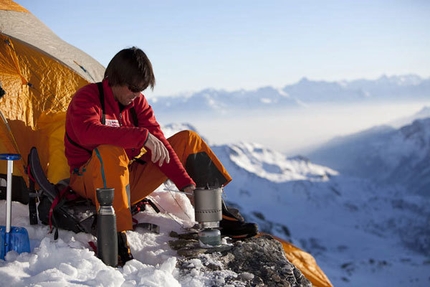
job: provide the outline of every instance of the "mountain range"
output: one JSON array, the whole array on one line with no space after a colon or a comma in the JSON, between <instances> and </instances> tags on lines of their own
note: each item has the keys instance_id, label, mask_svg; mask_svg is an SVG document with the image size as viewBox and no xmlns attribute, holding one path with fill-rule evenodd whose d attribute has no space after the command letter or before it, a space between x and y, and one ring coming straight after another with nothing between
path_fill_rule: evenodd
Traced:
<instances>
[{"instance_id":1,"label":"mountain range","mask_svg":"<svg viewBox=\"0 0 430 287\"><path fill-rule=\"evenodd\" d=\"M308 154L309 157L315 162L332 167L343 174L364 178L371 179L384 184L400 184L408 188L410 193L430 197L430 118L418 119L409 124L397 129L387 126L380 126L352 135L336 138L323 145Z\"/></svg>"},{"instance_id":2,"label":"mountain range","mask_svg":"<svg viewBox=\"0 0 430 287\"><path fill-rule=\"evenodd\" d=\"M386 125L378 125L358 132L336 137L297 156L289 157L284 154L256 143L244 142L211 146L233 177L233 181L225 187L225 200L239 208L248 220L257 222L261 230L288 240L312 254L335 286L427 286L430 282L428 276L430 269L430 230L427 225L430 220L430 167L430 109L423 104L420 112L401 117ZM382 107L389 104L427 103L430 98L430 79L423 79L415 75L384 77L374 80L363 80L332 82L312 81L305 78L295 84L280 89L265 87L252 91L243 90L230 92L210 89L187 95L157 98L152 104L157 113L184 115L201 112L208 121L218 121L220 116L245 110L270 112L287 108L295 110L305 109L309 106L321 104L350 107L357 104L367 104ZM189 125L175 125L174 129L195 128ZM282 126L278 126L279 133L282 138Z\"/></svg>"},{"instance_id":3,"label":"mountain range","mask_svg":"<svg viewBox=\"0 0 430 287\"><path fill-rule=\"evenodd\" d=\"M211 146L231 174L234 180L225 188L225 200L239 208L244 214L247 220L257 222L261 230L288 240L312 254L335 286L429 286L430 228L429 164L430 148L430 109L424 105L418 113L398 118L390 124L377 126L344 136L339 136L300 155L291 157L257 143L243 142ZM426 102L430 95L430 80L411 75L405 76L382 77L374 81L364 80L331 83L325 82L315 82L304 79L298 83L280 90L268 87L249 92L225 92L206 90L187 97L176 98L179 104L172 104L165 112L174 113L191 107L228 112L238 109L254 108L258 110L263 102L268 111L287 106L301 108L317 103L331 103L349 106L370 101L379 105L395 102ZM158 102L158 109L174 98L168 98ZM243 105L239 105L240 97L248 99ZM188 124L181 127L195 129Z\"/></svg>"},{"instance_id":4,"label":"mountain range","mask_svg":"<svg viewBox=\"0 0 430 287\"><path fill-rule=\"evenodd\" d=\"M430 199L428 195L426 169L422 169L427 157L430 143L430 118L417 120L400 128L378 127L340 139L336 139L306 156L288 157L281 153L257 144L243 142L229 145L211 146L234 179L225 189L225 200L240 209L249 221L257 222L261 230L288 240L312 254L335 286L427 286L429 279L430 231L428 227L430 220ZM193 126L182 126L182 130Z\"/></svg>"},{"instance_id":5,"label":"mountain range","mask_svg":"<svg viewBox=\"0 0 430 287\"><path fill-rule=\"evenodd\" d=\"M206 89L196 92L171 96L155 97L150 99L151 104L156 112L162 113L166 112L173 113L189 111L207 113L211 111L228 113L243 110L271 108L300 107L313 104L322 103L348 104L387 101L392 102L419 101L430 98L430 78L425 79L419 76L411 74L412 75L392 76L388 77L384 75L375 80L358 79L360 80L331 82L323 81L315 81L304 78L298 82L281 88L276 88L268 86L253 90L241 90L231 91L211 89Z\"/></svg>"}]
</instances>

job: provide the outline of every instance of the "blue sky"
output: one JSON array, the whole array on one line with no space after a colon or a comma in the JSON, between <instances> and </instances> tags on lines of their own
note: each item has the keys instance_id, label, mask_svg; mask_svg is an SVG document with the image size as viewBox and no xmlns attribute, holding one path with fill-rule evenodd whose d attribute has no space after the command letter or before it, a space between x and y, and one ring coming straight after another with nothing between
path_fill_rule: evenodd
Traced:
<instances>
[{"instance_id":1,"label":"blue sky","mask_svg":"<svg viewBox=\"0 0 430 287\"><path fill-rule=\"evenodd\" d=\"M430 78L430 1L422 0L384 0L271 1L234 0L196 1L92 0L59 1L55 0L14 0L29 10L64 40L84 51L106 66L115 53L126 47L137 46L143 49L151 59L156 73L157 84L153 93L157 95L171 95L210 88L230 90L259 88L265 86L281 87L297 82L303 77L315 80L335 81L362 78L375 79L383 74L390 75L413 73Z\"/></svg>"}]
</instances>

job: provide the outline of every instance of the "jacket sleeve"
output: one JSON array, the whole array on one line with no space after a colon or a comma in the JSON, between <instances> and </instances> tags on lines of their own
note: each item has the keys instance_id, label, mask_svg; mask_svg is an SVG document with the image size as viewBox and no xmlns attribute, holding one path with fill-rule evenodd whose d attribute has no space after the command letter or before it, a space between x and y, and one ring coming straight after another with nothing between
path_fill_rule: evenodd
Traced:
<instances>
[{"instance_id":1,"label":"jacket sleeve","mask_svg":"<svg viewBox=\"0 0 430 287\"><path fill-rule=\"evenodd\" d=\"M144 97L139 98L139 104L135 105L137 112L139 122L139 126L141 125L150 133L159 139L166 147L169 152L170 158L170 163L165 163L159 168L169 179L173 181L179 190L182 190L186 187L190 185L195 185L194 181L191 178L186 171L175 151L168 141L165 137L162 131L160 126L155 117L151 106L149 105ZM151 160L151 153L148 149L148 152L142 157L147 162ZM137 109L137 106L144 108L142 109Z\"/></svg>"}]
</instances>

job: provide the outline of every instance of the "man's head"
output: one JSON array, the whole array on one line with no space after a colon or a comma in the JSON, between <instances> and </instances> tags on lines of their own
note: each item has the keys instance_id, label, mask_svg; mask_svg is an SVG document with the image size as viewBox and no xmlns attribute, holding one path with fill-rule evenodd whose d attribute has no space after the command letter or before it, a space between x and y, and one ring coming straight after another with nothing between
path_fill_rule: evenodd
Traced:
<instances>
[{"instance_id":1,"label":"man's head","mask_svg":"<svg viewBox=\"0 0 430 287\"><path fill-rule=\"evenodd\" d=\"M116 99L124 105L127 105L144 90L149 86L152 88L155 86L155 78L151 62L145 53L140 49L132 46L131 48L123 49L114 56L106 68L104 77L108 79L109 84L112 88Z\"/></svg>"}]
</instances>

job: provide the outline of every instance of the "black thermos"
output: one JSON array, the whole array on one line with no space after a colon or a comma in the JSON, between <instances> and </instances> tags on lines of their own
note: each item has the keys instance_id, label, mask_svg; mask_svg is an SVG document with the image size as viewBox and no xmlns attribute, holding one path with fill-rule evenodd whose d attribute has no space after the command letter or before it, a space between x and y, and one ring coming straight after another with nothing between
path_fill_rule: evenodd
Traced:
<instances>
[{"instance_id":1,"label":"black thermos","mask_svg":"<svg viewBox=\"0 0 430 287\"><path fill-rule=\"evenodd\" d=\"M107 265L115 267L118 265L118 243L116 223L116 217L114 209L112 205L114 196L114 188L97 188L97 199L100 205L97 215L97 256Z\"/></svg>"}]
</instances>

